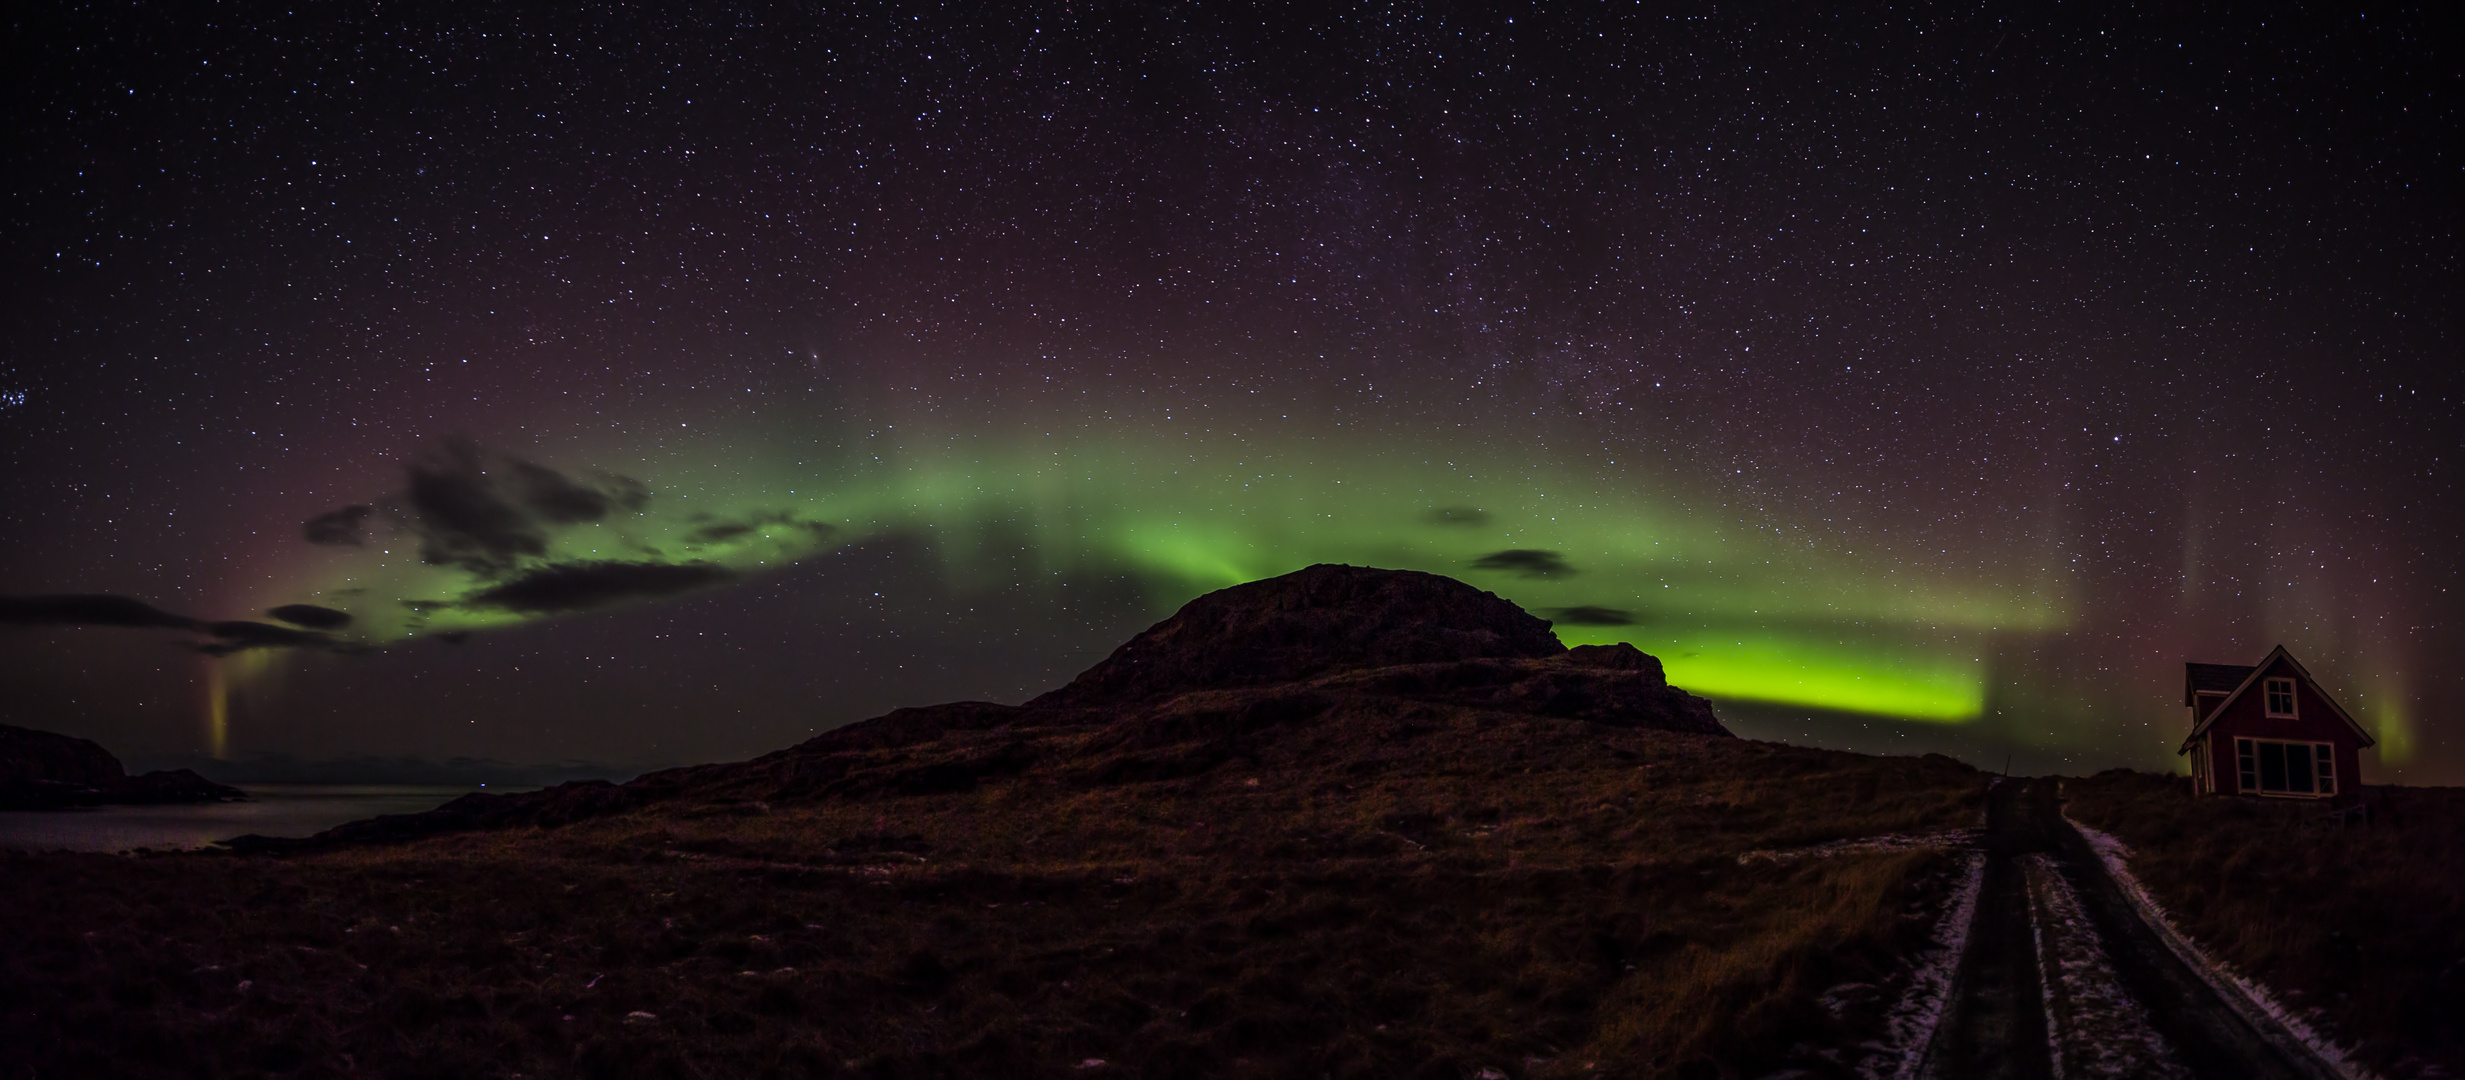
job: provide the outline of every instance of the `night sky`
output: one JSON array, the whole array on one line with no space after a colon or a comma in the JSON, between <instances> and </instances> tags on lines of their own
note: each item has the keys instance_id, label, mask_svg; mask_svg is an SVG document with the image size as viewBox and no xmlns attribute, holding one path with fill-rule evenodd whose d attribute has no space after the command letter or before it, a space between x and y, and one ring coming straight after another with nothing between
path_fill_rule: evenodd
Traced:
<instances>
[{"instance_id":1,"label":"night sky","mask_svg":"<svg viewBox=\"0 0 2465 1080\"><path fill-rule=\"evenodd\" d=\"M1328 561L1446 572L1554 619L1568 643L1634 641L1744 734L1862 750L1950 750L1991 769L2174 768L2183 660L2249 664L2283 642L2383 741L2365 773L2417 783L2465 783L2460 481L2460 27L2454 16L2343 8L2149 14L2052 3L1816 13L1628 7L862 6L523 8L522 4L27 6L10 17L0 329L0 721L85 735L144 762L395 757L648 766L749 756L903 704L1032 697L1200 592Z\"/></svg>"}]
</instances>

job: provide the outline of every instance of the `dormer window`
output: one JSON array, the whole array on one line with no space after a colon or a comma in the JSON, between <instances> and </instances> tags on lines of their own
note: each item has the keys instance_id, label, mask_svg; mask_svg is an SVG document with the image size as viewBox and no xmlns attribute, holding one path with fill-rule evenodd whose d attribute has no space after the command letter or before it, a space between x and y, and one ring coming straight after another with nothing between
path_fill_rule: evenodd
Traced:
<instances>
[{"instance_id":1,"label":"dormer window","mask_svg":"<svg viewBox=\"0 0 2465 1080\"><path fill-rule=\"evenodd\" d=\"M2291 718L2296 716L2295 683L2292 679L2272 679L2264 680L2266 716Z\"/></svg>"}]
</instances>

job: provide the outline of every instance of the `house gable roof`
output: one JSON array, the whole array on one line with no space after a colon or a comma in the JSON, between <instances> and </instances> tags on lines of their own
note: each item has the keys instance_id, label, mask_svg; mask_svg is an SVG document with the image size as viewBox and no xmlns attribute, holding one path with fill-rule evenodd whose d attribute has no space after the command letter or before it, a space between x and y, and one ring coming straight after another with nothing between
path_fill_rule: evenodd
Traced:
<instances>
[{"instance_id":1,"label":"house gable roof","mask_svg":"<svg viewBox=\"0 0 2465 1080\"><path fill-rule=\"evenodd\" d=\"M2184 706L2196 706L2198 694L2229 694L2243 683L2254 669L2250 666L2195 663L2186 663Z\"/></svg>"},{"instance_id":2,"label":"house gable roof","mask_svg":"<svg viewBox=\"0 0 2465 1080\"><path fill-rule=\"evenodd\" d=\"M2357 737L2359 747L2368 748L2376 745L2376 739L2356 721L2319 685L2317 681L2282 645L2278 645L2262 662L2245 670L2246 674L2227 696L2203 716L2178 749L2178 755L2189 752L2203 737L2216 720L2259 682L2262 673L2272 668L2279 659L2283 659L2297 676ZM2212 669L2230 668L2232 665L2186 665L2192 667Z\"/></svg>"}]
</instances>

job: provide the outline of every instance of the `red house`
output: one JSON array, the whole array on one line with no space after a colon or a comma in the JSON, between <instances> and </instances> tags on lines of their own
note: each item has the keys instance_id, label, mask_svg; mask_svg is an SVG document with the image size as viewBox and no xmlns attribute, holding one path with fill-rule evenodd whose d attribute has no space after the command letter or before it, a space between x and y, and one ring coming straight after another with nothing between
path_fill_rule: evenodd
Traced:
<instances>
[{"instance_id":1,"label":"red house","mask_svg":"<svg viewBox=\"0 0 2465 1080\"><path fill-rule=\"evenodd\" d=\"M2282 645L2255 666L2186 663L2185 705L2192 710L2194 726L2177 754L2189 755L2195 791L2211 794L2238 794L2282 798L2326 799L2360 791L2358 750L2374 746L2376 740L2327 694Z\"/></svg>"}]
</instances>

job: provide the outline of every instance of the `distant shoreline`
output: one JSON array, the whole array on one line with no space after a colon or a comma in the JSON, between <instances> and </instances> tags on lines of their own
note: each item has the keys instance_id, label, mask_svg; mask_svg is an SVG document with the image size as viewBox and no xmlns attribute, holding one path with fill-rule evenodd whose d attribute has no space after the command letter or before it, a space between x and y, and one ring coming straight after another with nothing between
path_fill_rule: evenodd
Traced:
<instances>
[{"instance_id":1,"label":"distant shoreline","mask_svg":"<svg viewBox=\"0 0 2465 1080\"><path fill-rule=\"evenodd\" d=\"M388 814L420 813L475 791L498 791L494 786L305 783L241 784L246 801L144 805L104 805L42 810L0 810L0 848L24 851L70 851L100 853L205 849L224 839L247 834L306 837L340 824ZM508 787L508 793L529 789Z\"/></svg>"}]
</instances>

